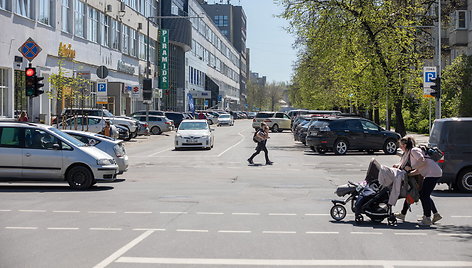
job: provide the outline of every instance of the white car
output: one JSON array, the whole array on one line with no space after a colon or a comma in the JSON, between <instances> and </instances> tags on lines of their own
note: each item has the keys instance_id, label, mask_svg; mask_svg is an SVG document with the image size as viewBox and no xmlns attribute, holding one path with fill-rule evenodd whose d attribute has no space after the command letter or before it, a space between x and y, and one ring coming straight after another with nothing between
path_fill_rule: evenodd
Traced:
<instances>
[{"instance_id":1,"label":"white car","mask_svg":"<svg viewBox=\"0 0 472 268\"><path fill-rule=\"evenodd\" d=\"M258 112L253 120L252 126L255 130L256 129L260 128L262 122L265 122L272 131L273 132L281 132L284 130L291 130L291 121L290 117L286 114L281 112Z\"/></svg>"},{"instance_id":2,"label":"white car","mask_svg":"<svg viewBox=\"0 0 472 268\"><path fill-rule=\"evenodd\" d=\"M218 118L218 122L217 126L227 125L232 126L234 125L234 120L232 115L228 114L221 114Z\"/></svg>"},{"instance_id":3,"label":"white car","mask_svg":"<svg viewBox=\"0 0 472 268\"><path fill-rule=\"evenodd\" d=\"M59 129L75 130L88 131L86 132L98 133L102 132L103 128L105 127L105 120L109 120L113 126L115 124L114 120L101 118L97 116L87 116L87 117L79 115L68 119L63 123L59 123ZM119 136L118 130L115 126L112 130L112 138L118 138Z\"/></svg>"},{"instance_id":4,"label":"white car","mask_svg":"<svg viewBox=\"0 0 472 268\"><path fill-rule=\"evenodd\" d=\"M89 132L73 130L64 130L62 131L88 145L93 146L99 149L113 157L119 168L119 173L117 175L122 174L128 170L128 157L126 153L125 147L123 142L103 135Z\"/></svg>"},{"instance_id":5,"label":"white car","mask_svg":"<svg viewBox=\"0 0 472 268\"><path fill-rule=\"evenodd\" d=\"M204 148L210 150L214 145L214 136L213 132L214 130L209 127L207 120L183 120L180 124L177 130L175 138L175 150L179 150L181 148Z\"/></svg>"}]
</instances>

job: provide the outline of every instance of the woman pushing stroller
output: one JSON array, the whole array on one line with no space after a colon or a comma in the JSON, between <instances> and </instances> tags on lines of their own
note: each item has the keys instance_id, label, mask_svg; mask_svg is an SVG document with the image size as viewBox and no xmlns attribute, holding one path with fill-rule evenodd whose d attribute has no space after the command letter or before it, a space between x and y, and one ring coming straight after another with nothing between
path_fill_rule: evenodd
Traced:
<instances>
[{"instance_id":1,"label":"woman pushing stroller","mask_svg":"<svg viewBox=\"0 0 472 268\"><path fill-rule=\"evenodd\" d=\"M400 162L392 167L408 171L410 176L416 175L420 175L424 178L420 192L420 198L423 209L423 216L419 221L419 225L424 225L428 226L437 222L442 218L437 209L434 202L431 198L431 194L439 179L442 175L442 170L436 162L425 155L422 149L415 147L416 143L413 137L407 137L401 138L399 146L403 153ZM404 221L408 210L410 208L410 204L405 200L401 212L395 214L396 217ZM433 217L431 220L431 215L433 212Z\"/></svg>"}]
</instances>

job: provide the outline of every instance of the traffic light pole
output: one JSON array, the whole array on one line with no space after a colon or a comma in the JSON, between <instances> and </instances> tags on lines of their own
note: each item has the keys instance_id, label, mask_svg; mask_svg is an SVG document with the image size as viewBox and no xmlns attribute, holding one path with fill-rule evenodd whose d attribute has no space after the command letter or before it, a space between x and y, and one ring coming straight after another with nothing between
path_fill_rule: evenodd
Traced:
<instances>
[{"instance_id":1,"label":"traffic light pole","mask_svg":"<svg viewBox=\"0 0 472 268\"><path fill-rule=\"evenodd\" d=\"M437 53L438 57L437 78L441 79L441 68L442 64L441 60L442 48L441 50L442 45L441 34L441 0L438 0L438 49ZM435 111L436 119L440 119L441 117L441 92L442 94L441 86L439 86L438 91L439 95L436 99L436 107Z\"/></svg>"}]
</instances>

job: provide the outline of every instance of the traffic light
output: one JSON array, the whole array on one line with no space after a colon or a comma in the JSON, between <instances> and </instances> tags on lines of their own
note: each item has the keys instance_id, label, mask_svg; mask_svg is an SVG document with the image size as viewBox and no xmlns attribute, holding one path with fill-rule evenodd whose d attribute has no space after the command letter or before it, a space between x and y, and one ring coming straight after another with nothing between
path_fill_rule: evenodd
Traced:
<instances>
[{"instance_id":1,"label":"traffic light","mask_svg":"<svg viewBox=\"0 0 472 268\"><path fill-rule=\"evenodd\" d=\"M44 86L44 84L40 82L45 79L43 78L45 77L41 77L35 76L35 89L34 96L38 96L44 93L44 92L45 91L40 88Z\"/></svg>"},{"instance_id":2,"label":"traffic light","mask_svg":"<svg viewBox=\"0 0 472 268\"><path fill-rule=\"evenodd\" d=\"M37 75L36 68L32 67L29 67L25 69L25 90L26 96L34 96L32 97L38 96L44 93L44 91L40 89L45 85L40 81L44 80L44 77L38 77Z\"/></svg>"},{"instance_id":3,"label":"traffic light","mask_svg":"<svg viewBox=\"0 0 472 268\"><path fill-rule=\"evenodd\" d=\"M436 77L438 78L431 79L431 82L435 83L430 86L430 88L434 91L431 91L430 95L438 99L440 98L441 92L441 79L440 77Z\"/></svg>"},{"instance_id":4,"label":"traffic light","mask_svg":"<svg viewBox=\"0 0 472 268\"><path fill-rule=\"evenodd\" d=\"M152 100L152 79L145 78L147 79L143 79L143 100L149 101Z\"/></svg>"},{"instance_id":5,"label":"traffic light","mask_svg":"<svg viewBox=\"0 0 472 268\"><path fill-rule=\"evenodd\" d=\"M25 90L26 96L34 96L35 92L36 73L36 69L31 67L29 67L25 69Z\"/></svg>"}]
</instances>

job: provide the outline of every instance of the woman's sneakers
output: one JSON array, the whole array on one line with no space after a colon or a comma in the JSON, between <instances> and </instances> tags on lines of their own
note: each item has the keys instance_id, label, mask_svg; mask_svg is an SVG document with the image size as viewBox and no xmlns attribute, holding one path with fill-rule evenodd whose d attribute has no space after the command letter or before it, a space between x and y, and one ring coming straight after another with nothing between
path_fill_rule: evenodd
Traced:
<instances>
[{"instance_id":1,"label":"woman's sneakers","mask_svg":"<svg viewBox=\"0 0 472 268\"><path fill-rule=\"evenodd\" d=\"M432 220L433 225L434 224L443 218L442 217L439 213L434 213Z\"/></svg>"},{"instance_id":2,"label":"woman's sneakers","mask_svg":"<svg viewBox=\"0 0 472 268\"><path fill-rule=\"evenodd\" d=\"M396 213L394 214L396 218L401 220L404 221L405 221L405 219L406 215L401 213Z\"/></svg>"},{"instance_id":3,"label":"woman's sneakers","mask_svg":"<svg viewBox=\"0 0 472 268\"><path fill-rule=\"evenodd\" d=\"M418 222L418 225L424 226L428 226L432 225L433 221L432 223L431 217L429 217L423 216L421 220L421 221Z\"/></svg>"}]
</instances>

